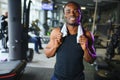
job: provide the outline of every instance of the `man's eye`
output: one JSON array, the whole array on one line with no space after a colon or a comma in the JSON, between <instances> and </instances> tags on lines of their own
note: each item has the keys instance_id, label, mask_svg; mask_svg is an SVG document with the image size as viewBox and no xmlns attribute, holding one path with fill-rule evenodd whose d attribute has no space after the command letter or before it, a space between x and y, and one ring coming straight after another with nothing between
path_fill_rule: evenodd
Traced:
<instances>
[{"instance_id":1,"label":"man's eye","mask_svg":"<svg viewBox=\"0 0 120 80\"><path fill-rule=\"evenodd\" d=\"M78 10L74 10L75 14L76 13L80 12Z\"/></svg>"},{"instance_id":2,"label":"man's eye","mask_svg":"<svg viewBox=\"0 0 120 80\"><path fill-rule=\"evenodd\" d=\"M70 11L66 11L66 13L70 13Z\"/></svg>"}]
</instances>

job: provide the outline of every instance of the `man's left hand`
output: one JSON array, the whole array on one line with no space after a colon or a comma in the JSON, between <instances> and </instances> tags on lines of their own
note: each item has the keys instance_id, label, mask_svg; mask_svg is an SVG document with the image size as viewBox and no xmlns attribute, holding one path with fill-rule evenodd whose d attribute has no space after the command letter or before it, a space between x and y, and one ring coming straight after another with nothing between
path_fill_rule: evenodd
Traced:
<instances>
[{"instance_id":1,"label":"man's left hand","mask_svg":"<svg viewBox=\"0 0 120 80\"><path fill-rule=\"evenodd\" d=\"M79 42L83 50L85 50L88 46L88 38L83 35L81 35L79 39Z\"/></svg>"}]
</instances>

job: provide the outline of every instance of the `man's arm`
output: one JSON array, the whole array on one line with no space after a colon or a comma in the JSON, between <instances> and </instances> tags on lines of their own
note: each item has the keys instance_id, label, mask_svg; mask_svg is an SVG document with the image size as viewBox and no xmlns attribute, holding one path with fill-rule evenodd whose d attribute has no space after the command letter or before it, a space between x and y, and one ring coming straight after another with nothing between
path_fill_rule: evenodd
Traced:
<instances>
[{"instance_id":1,"label":"man's arm","mask_svg":"<svg viewBox=\"0 0 120 80\"><path fill-rule=\"evenodd\" d=\"M80 39L80 43L82 48L84 52L84 57L85 61L90 62L88 63L93 63L96 58L96 54L94 46L94 39L93 35L89 32L87 30L86 35L87 36L81 36Z\"/></svg>"},{"instance_id":2,"label":"man's arm","mask_svg":"<svg viewBox=\"0 0 120 80\"><path fill-rule=\"evenodd\" d=\"M51 57L53 57L55 55L56 51L61 44L62 42L61 43L62 35L60 32L60 29L59 28L55 28L51 33L50 37L50 41L49 42L44 50L45 53L48 58Z\"/></svg>"}]
</instances>

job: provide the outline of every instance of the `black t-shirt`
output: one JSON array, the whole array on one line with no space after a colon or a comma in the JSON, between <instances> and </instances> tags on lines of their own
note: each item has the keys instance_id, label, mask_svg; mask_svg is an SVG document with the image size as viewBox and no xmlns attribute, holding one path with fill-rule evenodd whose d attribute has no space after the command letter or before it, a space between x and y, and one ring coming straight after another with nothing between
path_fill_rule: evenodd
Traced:
<instances>
[{"instance_id":1,"label":"black t-shirt","mask_svg":"<svg viewBox=\"0 0 120 80\"><path fill-rule=\"evenodd\" d=\"M54 74L56 75L58 79L63 80L72 80L78 75L83 72L84 68L83 63L83 55L84 53L79 43L78 44L76 38L77 34L74 35L67 35L67 36L63 38L63 43L61 45L58 49L56 53L56 61Z\"/></svg>"}]
</instances>

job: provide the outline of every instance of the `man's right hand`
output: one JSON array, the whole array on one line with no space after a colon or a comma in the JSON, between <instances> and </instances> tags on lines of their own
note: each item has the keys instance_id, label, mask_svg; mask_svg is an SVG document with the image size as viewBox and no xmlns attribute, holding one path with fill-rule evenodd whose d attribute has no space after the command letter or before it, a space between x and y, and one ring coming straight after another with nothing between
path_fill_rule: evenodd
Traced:
<instances>
[{"instance_id":1,"label":"man's right hand","mask_svg":"<svg viewBox=\"0 0 120 80\"><path fill-rule=\"evenodd\" d=\"M54 28L56 29L52 30L50 37L50 41L49 42L44 50L47 57L53 57L55 54L57 49L62 43L62 33L61 33L59 28Z\"/></svg>"},{"instance_id":2,"label":"man's right hand","mask_svg":"<svg viewBox=\"0 0 120 80\"><path fill-rule=\"evenodd\" d=\"M62 43L62 33L60 31L59 33L55 35L54 42L55 40L55 46L58 48Z\"/></svg>"}]
</instances>

